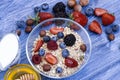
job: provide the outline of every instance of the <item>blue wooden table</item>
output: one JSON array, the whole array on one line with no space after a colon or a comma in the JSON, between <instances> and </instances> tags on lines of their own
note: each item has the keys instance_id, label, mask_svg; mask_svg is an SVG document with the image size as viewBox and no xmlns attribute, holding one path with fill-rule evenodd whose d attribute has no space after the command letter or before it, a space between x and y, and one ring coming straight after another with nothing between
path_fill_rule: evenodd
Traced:
<instances>
[{"instance_id":1,"label":"blue wooden table","mask_svg":"<svg viewBox=\"0 0 120 80\"><path fill-rule=\"evenodd\" d=\"M73 76L69 78L63 79L61 80L120 80L120 30L119 32L115 34L115 40L111 42L107 39L107 34L106 36L104 29L107 27L102 26L103 31L101 35L97 35L88 31L89 34L92 41L92 48L93 46L92 53L90 59L87 64L80 72ZM31 15L34 16L34 13L33 8L36 6L40 6L42 3L47 2L49 5L50 3L50 8L49 12L51 12L52 7L56 2L60 1L67 2L67 0L0 0L0 40L2 36L2 35L13 32L15 31L17 27L15 23L16 21L21 20L26 20L30 14ZM87 6L90 6L94 8L97 7L99 7L107 9L110 13L114 13L115 17L116 15L116 21L113 23L120 25L120 0L91 0L89 5ZM20 37L21 50L21 54L20 63L29 63L25 54L25 46L26 40L29 34L27 34L24 32L24 28L22 28L22 33ZM100 18L97 18L94 16L90 17L89 16L89 20L88 24L93 20L97 20L101 23ZM4 72L0 72L0 80L4 80L3 78L6 71ZM45 77L42 77L43 80L53 80ZM86 25L86 30L88 30L87 26ZM84 6L83 10L84 12L84 8L85 8Z\"/></svg>"}]
</instances>

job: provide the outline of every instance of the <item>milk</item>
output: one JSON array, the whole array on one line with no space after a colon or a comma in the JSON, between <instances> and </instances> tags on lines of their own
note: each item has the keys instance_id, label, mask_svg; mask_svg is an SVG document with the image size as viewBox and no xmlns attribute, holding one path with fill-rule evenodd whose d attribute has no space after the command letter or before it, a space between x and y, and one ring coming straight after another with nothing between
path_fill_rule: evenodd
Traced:
<instances>
[{"instance_id":1,"label":"milk","mask_svg":"<svg viewBox=\"0 0 120 80\"><path fill-rule=\"evenodd\" d=\"M13 34L9 34L4 37L3 38L0 42L0 70L3 70L9 66L10 66L10 65L14 60L16 57L18 53L19 47L19 45L17 37Z\"/></svg>"}]
</instances>

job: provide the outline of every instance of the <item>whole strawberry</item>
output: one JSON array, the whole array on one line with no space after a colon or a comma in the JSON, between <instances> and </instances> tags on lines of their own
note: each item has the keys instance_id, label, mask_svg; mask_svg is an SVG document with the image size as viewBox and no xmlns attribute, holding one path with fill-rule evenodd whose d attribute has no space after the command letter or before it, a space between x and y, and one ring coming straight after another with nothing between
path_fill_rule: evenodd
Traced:
<instances>
[{"instance_id":1,"label":"whole strawberry","mask_svg":"<svg viewBox=\"0 0 120 80\"><path fill-rule=\"evenodd\" d=\"M53 15L51 13L45 12L39 12L38 15L39 18L39 22L41 22L47 19L53 18Z\"/></svg>"},{"instance_id":2,"label":"whole strawberry","mask_svg":"<svg viewBox=\"0 0 120 80\"><path fill-rule=\"evenodd\" d=\"M89 26L89 30L98 34L101 34L102 32L102 30L100 24L95 20L91 22Z\"/></svg>"},{"instance_id":3,"label":"whole strawberry","mask_svg":"<svg viewBox=\"0 0 120 80\"><path fill-rule=\"evenodd\" d=\"M82 13L77 11L74 11L71 15L72 19L77 22L84 27L87 23L88 22L88 18Z\"/></svg>"},{"instance_id":4,"label":"whole strawberry","mask_svg":"<svg viewBox=\"0 0 120 80\"><path fill-rule=\"evenodd\" d=\"M102 22L104 26L107 26L111 24L115 21L115 16L114 15L109 13L106 13L102 15Z\"/></svg>"}]
</instances>

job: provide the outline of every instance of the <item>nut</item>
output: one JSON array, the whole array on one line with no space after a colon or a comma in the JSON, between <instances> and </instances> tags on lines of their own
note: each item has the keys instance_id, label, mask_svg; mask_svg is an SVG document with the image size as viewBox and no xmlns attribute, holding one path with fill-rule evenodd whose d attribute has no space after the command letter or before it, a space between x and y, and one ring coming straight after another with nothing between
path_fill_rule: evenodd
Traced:
<instances>
[{"instance_id":1,"label":"nut","mask_svg":"<svg viewBox=\"0 0 120 80\"><path fill-rule=\"evenodd\" d=\"M73 8L76 4L76 0L68 0L68 3L67 3L70 8Z\"/></svg>"},{"instance_id":2,"label":"nut","mask_svg":"<svg viewBox=\"0 0 120 80\"><path fill-rule=\"evenodd\" d=\"M85 6L89 4L89 0L80 0L80 4L81 6Z\"/></svg>"},{"instance_id":3,"label":"nut","mask_svg":"<svg viewBox=\"0 0 120 80\"><path fill-rule=\"evenodd\" d=\"M79 13L82 9L82 6L79 4L78 4L74 6L74 11L79 11Z\"/></svg>"},{"instance_id":4,"label":"nut","mask_svg":"<svg viewBox=\"0 0 120 80\"><path fill-rule=\"evenodd\" d=\"M21 30L16 30L17 35L20 36L21 34Z\"/></svg>"},{"instance_id":5,"label":"nut","mask_svg":"<svg viewBox=\"0 0 120 80\"><path fill-rule=\"evenodd\" d=\"M46 35L46 31L45 30L41 30L39 34L42 38L43 37Z\"/></svg>"},{"instance_id":6,"label":"nut","mask_svg":"<svg viewBox=\"0 0 120 80\"><path fill-rule=\"evenodd\" d=\"M115 35L113 34L109 34L108 37L109 40L112 41L115 39Z\"/></svg>"},{"instance_id":7,"label":"nut","mask_svg":"<svg viewBox=\"0 0 120 80\"><path fill-rule=\"evenodd\" d=\"M32 27L31 26L27 26L25 29L26 34L27 33L30 33L32 31Z\"/></svg>"},{"instance_id":8,"label":"nut","mask_svg":"<svg viewBox=\"0 0 120 80\"><path fill-rule=\"evenodd\" d=\"M31 26L34 24L34 20L33 19L29 19L26 21L26 25Z\"/></svg>"}]
</instances>

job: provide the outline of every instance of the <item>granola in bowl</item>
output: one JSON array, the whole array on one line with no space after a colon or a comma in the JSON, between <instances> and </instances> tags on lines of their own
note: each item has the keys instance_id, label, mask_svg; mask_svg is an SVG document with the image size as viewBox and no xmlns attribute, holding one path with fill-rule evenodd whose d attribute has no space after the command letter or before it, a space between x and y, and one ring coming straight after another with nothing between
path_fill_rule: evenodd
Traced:
<instances>
[{"instance_id":1,"label":"granola in bowl","mask_svg":"<svg viewBox=\"0 0 120 80\"><path fill-rule=\"evenodd\" d=\"M32 54L32 60L33 64L37 67L39 71L49 76L58 77L65 77L74 73L80 68L84 60L85 53L86 49L86 44L85 46L84 42L79 34L72 29L71 29L67 27L63 28L64 27L53 27L49 29L51 30L41 30L39 35L38 36L35 40L33 45Z\"/></svg>"}]
</instances>

